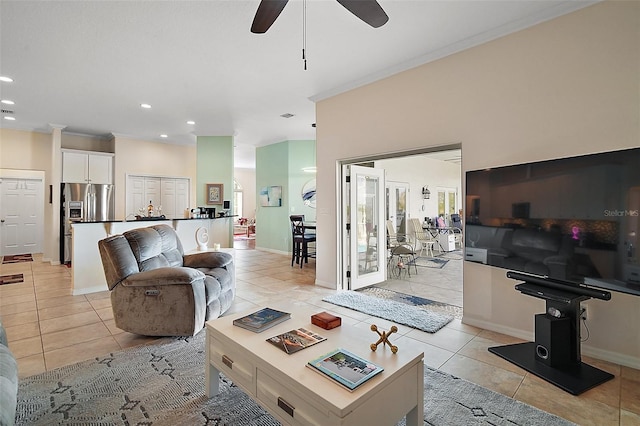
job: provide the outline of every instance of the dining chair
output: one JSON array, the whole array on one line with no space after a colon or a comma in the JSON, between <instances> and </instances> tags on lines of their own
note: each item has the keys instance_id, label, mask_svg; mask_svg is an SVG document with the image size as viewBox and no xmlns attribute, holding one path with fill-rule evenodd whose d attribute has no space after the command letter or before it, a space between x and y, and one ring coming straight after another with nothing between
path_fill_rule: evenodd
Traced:
<instances>
[{"instance_id":1,"label":"dining chair","mask_svg":"<svg viewBox=\"0 0 640 426\"><path fill-rule=\"evenodd\" d=\"M290 218L292 233L292 256L291 267L295 263L299 263L301 269L304 263L308 263L308 257L315 257L315 251L311 252L309 250L309 243L316 243L316 237L315 233L305 232L304 223L304 215L291 215Z\"/></svg>"},{"instance_id":2,"label":"dining chair","mask_svg":"<svg viewBox=\"0 0 640 426\"><path fill-rule=\"evenodd\" d=\"M390 249L390 257L388 263L388 269L391 276L393 276L395 272L400 279L403 271L407 272L409 276L411 276L411 272L410 268L413 264L416 275L418 271L416 263L416 252L413 246L405 241Z\"/></svg>"},{"instance_id":3,"label":"dining chair","mask_svg":"<svg viewBox=\"0 0 640 426\"><path fill-rule=\"evenodd\" d=\"M431 233L423 229L419 219L415 218L409 218L410 227L412 228L412 234L415 241L415 247L420 249L418 255L421 256L426 248L427 255L433 257L433 249L435 245L436 241Z\"/></svg>"}]
</instances>

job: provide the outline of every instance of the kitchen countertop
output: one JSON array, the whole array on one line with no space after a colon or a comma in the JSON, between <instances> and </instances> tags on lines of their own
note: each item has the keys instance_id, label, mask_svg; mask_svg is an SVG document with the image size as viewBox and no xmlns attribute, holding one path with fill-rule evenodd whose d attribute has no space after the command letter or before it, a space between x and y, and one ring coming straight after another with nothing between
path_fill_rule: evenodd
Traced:
<instances>
[{"instance_id":1,"label":"kitchen countertop","mask_svg":"<svg viewBox=\"0 0 640 426\"><path fill-rule=\"evenodd\" d=\"M73 225L79 224L94 223L122 223L137 222L160 221L179 221L202 220L210 220L225 219L232 218L238 216L222 216L224 217L206 218L172 218L174 219L155 217L146 217L139 219L116 220L104 221L84 221L72 222Z\"/></svg>"}]
</instances>

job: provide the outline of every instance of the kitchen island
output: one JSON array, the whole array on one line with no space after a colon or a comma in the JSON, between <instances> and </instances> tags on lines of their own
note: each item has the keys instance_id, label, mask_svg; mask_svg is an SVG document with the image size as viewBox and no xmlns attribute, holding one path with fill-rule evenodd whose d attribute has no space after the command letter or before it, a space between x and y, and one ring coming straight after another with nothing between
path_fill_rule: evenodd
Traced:
<instances>
[{"instance_id":1,"label":"kitchen island","mask_svg":"<svg viewBox=\"0 0 640 426\"><path fill-rule=\"evenodd\" d=\"M233 216L201 219L173 219L143 218L139 220L87 222L77 222L72 225L72 256L71 260L73 295L87 294L108 290L97 242L112 235L121 234L129 230L161 224L165 224L175 229L182 244L185 253L197 250L196 231L202 227L206 228L208 233L208 247L212 248L215 244L220 244L220 247L232 247L233 241L231 232Z\"/></svg>"}]
</instances>

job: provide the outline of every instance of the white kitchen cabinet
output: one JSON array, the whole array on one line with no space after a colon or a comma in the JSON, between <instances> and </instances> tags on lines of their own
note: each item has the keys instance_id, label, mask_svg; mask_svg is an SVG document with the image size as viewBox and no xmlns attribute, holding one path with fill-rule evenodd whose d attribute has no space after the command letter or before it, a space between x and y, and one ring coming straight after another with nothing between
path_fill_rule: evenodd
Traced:
<instances>
[{"instance_id":1,"label":"white kitchen cabinet","mask_svg":"<svg viewBox=\"0 0 640 426\"><path fill-rule=\"evenodd\" d=\"M63 182L103 184L113 184L113 154L103 153L92 153L80 151L62 151L63 159Z\"/></svg>"}]
</instances>

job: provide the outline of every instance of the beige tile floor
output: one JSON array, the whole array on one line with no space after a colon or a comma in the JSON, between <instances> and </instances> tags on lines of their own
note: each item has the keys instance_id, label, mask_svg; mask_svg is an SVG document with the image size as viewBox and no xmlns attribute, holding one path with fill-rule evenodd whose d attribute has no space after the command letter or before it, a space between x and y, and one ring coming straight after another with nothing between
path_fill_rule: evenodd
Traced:
<instances>
[{"instance_id":1,"label":"beige tile floor","mask_svg":"<svg viewBox=\"0 0 640 426\"><path fill-rule=\"evenodd\" d=\"M72 297L70 270L63 266L51 266L43 262L37 254L34 262L0 265L0 275L24 273L24 283L0 285L0 316L7 330L10 348L17 357L20 378L114 351L141 344L154 344L156 339L133 335L115 327L112 317L108 292ZM517 342L517 339L462 324L458 319L434 335L401 326L395 343L401 348L408 345L425 351L425 364L450 373L583 425L640 425L640 371L595 359L584 360L614 374L615 379L579 396L572 396L488 352L487 347L498 344ZM310 304L341 315L345 324L367 329L373 320L367 315L325 303L321 299L333 291L312 285L315 279L315 263L313 259L304 268L290 267L290 257L256 250L237 249L235 253L237 272L237 296L230 313L266 305L285 307L289 304ZM391 326L388 322L375 318L375 323L383 329Z\"/></svg>"}]
</instances>

